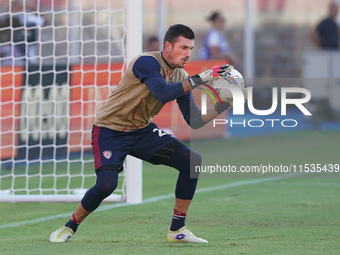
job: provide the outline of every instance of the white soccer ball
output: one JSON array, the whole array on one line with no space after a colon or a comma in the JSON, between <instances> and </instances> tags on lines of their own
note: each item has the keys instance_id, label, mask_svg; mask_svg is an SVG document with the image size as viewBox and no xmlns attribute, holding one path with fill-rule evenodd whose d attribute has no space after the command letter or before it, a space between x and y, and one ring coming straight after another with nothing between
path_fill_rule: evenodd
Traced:
<instances>
[{"instance_id":1,"label":"white soccer ball","mask_svg":"<svg viewBox=\"0 0 340 255\"><path fill-rule=\"evenodd\" d=\"M219 77L212 81L210 84L216 91L220 97L222 102L228 102L233 101L232 93L231 92L227 87L227 85L230 85L238 87L242 92L244 89L244 81L243 77L240 72L239 72L235 69L231 69L231 71L224 77Z\"/></svg>"}]
</instances>

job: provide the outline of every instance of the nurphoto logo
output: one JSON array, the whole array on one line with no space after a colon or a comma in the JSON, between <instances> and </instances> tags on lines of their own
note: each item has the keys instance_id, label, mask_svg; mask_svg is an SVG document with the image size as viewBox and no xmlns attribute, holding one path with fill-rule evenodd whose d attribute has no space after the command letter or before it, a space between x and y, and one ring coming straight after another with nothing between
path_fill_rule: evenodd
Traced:
<instances>
[{"instance_id":1,"label":"nurphoto logo","mask_svg":"<svg viewBox=\"0 0 340 255\"><path fill-rule=\"evenodd\" d=\"M278 106L278 88L272 88L272 104L270 108L263 110L255 109L253 102L253 87L246 87L244 92L238 87L231 84L224 84L223 89L229 89L232 95L233 107L232 107L234 115L245 115L244 106L245 99L244 94L248 94L247 104L250 112L258 116L266 116L275 112ZM304 88L294 87L283 87L281 90L281 116L287 116L287 105L294 105L306 116L312 115L305 107L303 104L308 102L311 98L311 94L310 91ZM213 119L213 128L217 125L225 125L229 123L231 127L234 125L242 125L245 127L247 123L249 127L262 127L266 122L270 123L273 128L276 122L280 122L283 127L295 127L299 123L294 119L264 119L266 120L258 119L251 119L247 121L245 119L241 122L233 122L233 120L221 119ZM213 87L206 85L209 89L213 91L213 95L210 91L203 89L213 100L216 105L216 98L222 103L217 91ZM202 115L206 115L207 103L206 94L201 94L201 107ZM305 96L300 98L288 98L287 93L299 93Z\"/></svg>"}]
</instances>

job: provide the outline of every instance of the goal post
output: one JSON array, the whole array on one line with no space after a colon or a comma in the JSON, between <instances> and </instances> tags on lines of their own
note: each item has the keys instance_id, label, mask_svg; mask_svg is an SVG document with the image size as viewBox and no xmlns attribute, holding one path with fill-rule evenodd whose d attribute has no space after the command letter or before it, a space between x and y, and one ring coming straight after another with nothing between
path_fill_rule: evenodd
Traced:
<instances>
[{"instance_id":1,"label":"goal post","mask_svg":"<svg viewBox=\"0 0 340 255\"><path fill-rule=\"evenodd\" d=\"M127 17L126 21L127 25L127 36L126 47L127 51L126 54L128 63L134 58L142 52L142 0L127 0ZM142 202L142 161L132 156L128 155L126 161L126 179L127 183L126 192L126 202L130 204L136 204Z\"/></svg>"},{"instance_id":2,"label":"goal post","mask_svg":"<svg viewBox=\"0 0 340 255\"><path fill-rule=\"evenodd\" d=\"M121 78L129 61L141 52L142 46L141 0L99 0L34 1L26 0L21 11L14 13L11 7L0 4L0 35L14 35L16 31L25 31L29 21L42 17L47 21L42 27L37 23L31 27L36 32L36 41L29 41L27 33L22 40L1 40L0 51L7 54L1 58L0 69L0 109L1 113L0 146L0 202L79 202L87 190L95 184L94 163L91 142L91 132L95 114L104 103ZM103 202L117 202L140 203L142 199L142 174L141 161L134 158L125 162L124 170L120 175L118 189ZM24 22L14 26L13 18L20 17ZM23 49L23 55L19 57L13 53L19 49ZM34 47L36 54L34 58L28 53ZM34 9L30 2L41 4ZM4 19L10 19L10 25L5 25Z\"/></svg>"}]
</instances>

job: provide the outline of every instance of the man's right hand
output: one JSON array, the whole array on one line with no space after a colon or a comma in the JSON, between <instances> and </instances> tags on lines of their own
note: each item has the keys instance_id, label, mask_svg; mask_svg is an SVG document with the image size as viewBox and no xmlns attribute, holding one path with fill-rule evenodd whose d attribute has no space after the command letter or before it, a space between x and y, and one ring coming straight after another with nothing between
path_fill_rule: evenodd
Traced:
<instances>
[{"instance_id":1,"label":"man's right hand","mask_svg":"<svg viewBox=\"0 0 340 255\"><path fill-rule=\"evenodd\" d=\"M212 81L214 78L219 77L223 77L227 75L234 67L232 65L228 64L224 65L221 65L215 66L211 68L206 71L199 74L197 74L189 78L190 83L192 88L193 89L204 83Z\"/></svg>"}]
</instances>

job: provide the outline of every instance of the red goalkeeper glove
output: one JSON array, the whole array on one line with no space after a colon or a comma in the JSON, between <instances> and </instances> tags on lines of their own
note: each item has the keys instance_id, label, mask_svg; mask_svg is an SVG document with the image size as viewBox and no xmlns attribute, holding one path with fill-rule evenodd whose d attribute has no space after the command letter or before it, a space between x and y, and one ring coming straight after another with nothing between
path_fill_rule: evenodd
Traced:
<instances>
[{"instance_id":1,"label":"red goalkeeper glove","mask_svg":"<svg viewBox=\"0 0 340 255\"><path fill-rule=\"evenodd\" d=\"M221 76L221 77L226 76L226 74L230 72L234 67L232 65L226 64L228 65L221 65L215 66L202 73L198 74L195 75L189 78L190 83L192 88L193 89L204 83L209 82L215 78Z\"/></svg>"}]
</instances>

